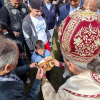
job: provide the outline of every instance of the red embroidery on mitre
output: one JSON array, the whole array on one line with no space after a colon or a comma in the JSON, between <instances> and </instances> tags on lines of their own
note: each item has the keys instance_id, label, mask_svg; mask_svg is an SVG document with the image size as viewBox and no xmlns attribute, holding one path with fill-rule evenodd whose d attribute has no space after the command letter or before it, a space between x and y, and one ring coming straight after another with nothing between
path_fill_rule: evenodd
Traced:
<instances>
[{"instance_id":1,"label":"red embroidery on mitre","mask_svg":"<svg viewBox=\"0 0 100 100\"><path fill-rule=\"evenodd\" d=\"M62 34L64 31L66 27L66 26L70 20L72 18L66 17L62 22L58 30L58 34L59 32L58 36L58 40L59 38L61 44L62 41L62 35L64 34ZM67 20L67 21L66 22L66 20Z\"/></svg>"},{"instance_id":2,"label":"red embroidery on mitre","mask_svg":"<svg viewBox=\"0 0 100 100\"><path fill-rule=\"evenodd\" d=\"M62 36L64 31L66 27L66 26L70 20L71 18L69 16L65 18L62 22L58 30L58 34L59 32L58 37L60 41L61 44L62 40ZM67 21L66 22L66 20L67 20Z\"/></svg>"},{"instance_id":3,"label":"red embroidery on mitre","mask_svg":"<svg viewBox=\"0 0 100 100\"><path fill-rule=\"evenodd\" d=\"M73 95L81 97L94 98L100 97L100 94L94 95L88 95L78 94L74 92L70 91L66 89L62 89L72 94Z\"/></svg>"},{"instance_id":4,"label":"red embroidery on mitre","mask_svg":"<svg viewBox=\"0 0 100 100\"><path fill-rule=\"evenodd\" d=\"M92 72L91 73L92 75L92 79L96 82L100 84L100 74L99 74Z\"/></svg>"},{"instance_id":5,"label":"red embroidery on mitre","mask_svg":"<svg viewBox=\"0 0 100 100\"><path fill-rule=\"evenodd\" d=\"M76 61L84 63L88 63L89 62L93 59L97 57L98 53L99 51L100 53L100 22L99 24L100 19L97 14L91 17L90 18L90 19L84 17L84 21L82 18L78 18L82 16L78 16L74 14L73 16L69 16L62 22L60 30L58 32L61 45L61 50L64 55L69 58Z\"/></svg>"}]
</instances>

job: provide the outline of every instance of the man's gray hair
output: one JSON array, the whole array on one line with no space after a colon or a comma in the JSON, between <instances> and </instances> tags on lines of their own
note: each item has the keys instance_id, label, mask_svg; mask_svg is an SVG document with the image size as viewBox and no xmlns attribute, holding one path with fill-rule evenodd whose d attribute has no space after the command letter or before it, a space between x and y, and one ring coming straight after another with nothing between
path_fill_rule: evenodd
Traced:
<instances>
[{"instance_id":1,"label":"man's gray hair","mask_svg":"<svg viewBox=\"0 0 100 100\"><path fill-rule=\"evenodd\" d=\"M97 0L97 7L100 6L100 0Z\"/></svg>"},{"instance_id":2,"label":"man's gray hair","mask_svg":"<svg viewBox=\"0 0 100 100\"><path fill-rule=\"evenodd\" d=\"M15 44L15 42L9 39L2 36L0 36L0 71L2 71L3 70L5 65L8 64L12 65L13 64L15 63L16 57L16 50L14 46Z\"/></svg>"},{"instance_id":3,"label":"man's gray hair","mask_svg":"<svg viewBox=\"0 0 100 100\"><path fill-rule=\"evenodd\" d=\"M100 53L97 58L93 59L90 63L88 63L87 67L91 70L95 72L100 74Z\"/></svg>"}]
</instances>

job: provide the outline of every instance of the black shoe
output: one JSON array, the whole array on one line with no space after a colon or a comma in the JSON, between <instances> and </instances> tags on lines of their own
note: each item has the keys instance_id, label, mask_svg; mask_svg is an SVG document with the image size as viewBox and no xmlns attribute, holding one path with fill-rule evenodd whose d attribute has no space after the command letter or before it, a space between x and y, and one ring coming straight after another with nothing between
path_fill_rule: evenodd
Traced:
<instances>
[{"instance_id":1,"label":"black shoe","mask_svg":"<svg viewBox=\"0 0 100 100\"><path fill-rule=\"evenodd\" d=\"M53 51L53 49L54 48L50 47L50 51Z\"/></svg>"}]
</instances>

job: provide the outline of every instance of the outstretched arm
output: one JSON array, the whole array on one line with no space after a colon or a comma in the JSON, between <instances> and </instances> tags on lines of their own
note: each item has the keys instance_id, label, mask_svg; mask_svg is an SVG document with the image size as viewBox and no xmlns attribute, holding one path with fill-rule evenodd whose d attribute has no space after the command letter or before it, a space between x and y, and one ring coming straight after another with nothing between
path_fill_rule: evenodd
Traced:
<instances>
[{"instance_id":1,"label":"outstretched arm","mask_svg":"<svg viewBox=\"0 0 100 100\"><path fill-rule=\"evenodd\" d=\"M59 62L58 60L54 59L55 60L51 62L53 62L55 66L64 68L65 67L65 63Z\"/></svg>"}]
</instances>

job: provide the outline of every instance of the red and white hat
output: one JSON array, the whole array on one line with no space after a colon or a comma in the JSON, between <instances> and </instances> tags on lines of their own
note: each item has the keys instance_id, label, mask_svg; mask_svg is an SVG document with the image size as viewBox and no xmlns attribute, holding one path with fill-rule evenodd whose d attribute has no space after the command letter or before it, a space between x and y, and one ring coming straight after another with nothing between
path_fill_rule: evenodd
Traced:
<instances>
[{"instance_id":1,"label":"red and white hat","mask_svg":"<svg viewBox=\"0 0 100 100\"><path fill-rule=\"evenodd\" d=\"M74 14L70 15L64 19L60 26L58 32L58 36L60 41L61 51L64 56L65 57L71 61L75 64L77 64L77 65L85 68L87 67L87 63L88 63L93 59L97 57L98 53L100 53L100 15L96 14L96 13L91 11L87 9L87 10L80 12L75 12Z\"/></svg>"}]
</instances>

